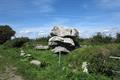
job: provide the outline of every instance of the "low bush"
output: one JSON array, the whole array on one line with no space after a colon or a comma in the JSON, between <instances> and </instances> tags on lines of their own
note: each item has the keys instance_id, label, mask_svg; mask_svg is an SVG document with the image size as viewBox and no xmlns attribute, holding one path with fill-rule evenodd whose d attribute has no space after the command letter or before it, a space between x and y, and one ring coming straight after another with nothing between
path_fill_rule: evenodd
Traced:
<instances>
[{"instance_id":1,"label":"low bush","mask_svg":"<svg viewBox=\"0 0 120 80\"><path fill-rule=\"evenodd\" d=\"M15 47L22 47L24 43L28 42L29 40L30 39L26 37L22 37L20 38L16 38L12 40L12 46Z\"/></svg>"},{"instance_id":2,"label":"low bush","mask_svg":"<svg viewBox=\"0 0 120 80\"><path fill-rule=\"evenodd\" d=\"M23 46L23 44L31 40L28 39L30 38L24 37L20 37L22 38L16 38L12 40L9 40L3 44L4 46L8 48L12 47L19 48Z\"/></svg>"}]
</instances>

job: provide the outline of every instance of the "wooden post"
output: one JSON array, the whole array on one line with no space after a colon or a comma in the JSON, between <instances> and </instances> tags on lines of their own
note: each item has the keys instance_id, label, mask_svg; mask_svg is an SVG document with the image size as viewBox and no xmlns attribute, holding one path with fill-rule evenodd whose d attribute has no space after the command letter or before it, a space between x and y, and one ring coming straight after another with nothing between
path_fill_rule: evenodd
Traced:
<instances>
[{"instance_id":1,"label":"wooden post","mask_svg":"<svg viewBox=\"0 0 120 80\"><path fill-rule=\"evenodd\" d=\"M59 67L61 64L61 52L59 52Z\"/></svg>"}]
</instances>

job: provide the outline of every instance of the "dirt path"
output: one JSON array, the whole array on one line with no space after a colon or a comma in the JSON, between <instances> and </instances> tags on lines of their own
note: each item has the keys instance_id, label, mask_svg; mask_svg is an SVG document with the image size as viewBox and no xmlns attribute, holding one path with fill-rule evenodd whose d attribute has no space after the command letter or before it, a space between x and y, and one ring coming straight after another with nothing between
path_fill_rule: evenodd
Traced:
<instances>
[{"instance_id":1,"label":"dirt path","mask_svg":"<svg viewBox=\"0 0 120 80\"><path fill-rule=\"evenodd\" d=\"M12 66L6 66L5 71L2 73L0 73L0 80L23 80L23 78L19 75L16 74L15 71L16 73L16 68Z\"/></svg>"}]
</instances>

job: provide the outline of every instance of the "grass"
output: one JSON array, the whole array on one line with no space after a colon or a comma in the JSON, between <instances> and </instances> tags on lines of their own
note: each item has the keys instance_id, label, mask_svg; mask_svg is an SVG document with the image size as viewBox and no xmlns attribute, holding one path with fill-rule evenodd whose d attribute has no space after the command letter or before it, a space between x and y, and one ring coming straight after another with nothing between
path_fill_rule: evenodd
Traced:
<instances>
[{"instance_id":1,"label":"grass","mask_svg":"<svg viewBox=\"0 0 120 80\"><path fill-rule=\"evenodd\" d=\"M103 45L97 46L99 45L93 46L89 46L85 48L79 48L73 51L69 54L65 55L62 55L61 61L61 65L59 67L58 60L58 56L57 54L53 54L50 50L44 50L46 51L40 50L36 50L32 48L23 48L25 52L30 54L36 59L47 64L46 66L42 67L39 68L29 64L29 61L21 61L21 57L19 56L20 52L20 49L18 48L5 48L4 46L0 46L0 55L2 56L0 59L0 75L3 71L4 72L6 64L7 65L12 65L16 67L17 67L17 74L19 74L24 77L25 80L112 80L111 76L107 76L107 75L103 73L98 71L96 74L96 71L98 66L104 66L97 63L101 63L104 58L106 61L106 66L104 67L108 68L111 67L112 69L116 71L120 70L120 60L112 60L107 57L111 56L109 55L120 56L120 44L109 44L107 45ZM87 62L92 64L92 68L89 68L94 72L92 72L89 74L83 73L81 68L82 62L85 62L83 61L87 61ZM113 75L112 77L116 80L120 80L119 75ZM99 58L96 56L100 54L102 55L98 56L101 58ZM94 63L96 64L93 64Z\"/></svg>"}]
</instances>

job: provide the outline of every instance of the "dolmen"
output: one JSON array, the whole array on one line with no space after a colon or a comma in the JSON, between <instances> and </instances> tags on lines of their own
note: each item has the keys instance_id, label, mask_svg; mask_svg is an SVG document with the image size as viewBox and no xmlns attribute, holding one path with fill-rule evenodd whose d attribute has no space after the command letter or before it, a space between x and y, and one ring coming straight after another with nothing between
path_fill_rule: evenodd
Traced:
<instances>
[{"instance_id":1,"label":"dolmen","mask_svg":"<svg viewBox=\"0 0 120 80\"><path fill-rule=\"evenodd\" d=\"M64 53L68 53L78 47L79 47L79 42L78 41L79 35L79 31L75 29L66 29L62 27L58 27L56 26L51 30L50 34L51 38L49 40L48 44L51 49L52 47L52 51L55 53L59 53L60 52Z\"/></svg>"}]
</instances>

